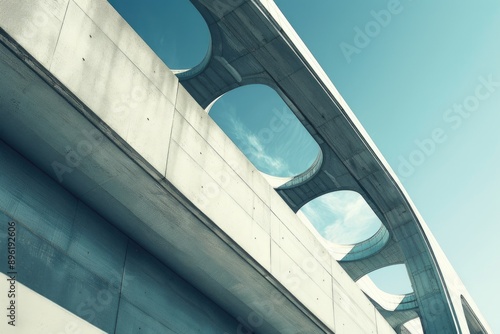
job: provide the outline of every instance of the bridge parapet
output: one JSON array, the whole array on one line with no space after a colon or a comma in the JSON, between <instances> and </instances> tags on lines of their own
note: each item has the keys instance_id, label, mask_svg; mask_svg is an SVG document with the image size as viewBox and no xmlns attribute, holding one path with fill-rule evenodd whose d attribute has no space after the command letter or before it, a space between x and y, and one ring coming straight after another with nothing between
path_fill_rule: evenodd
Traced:
<instances>
[{"instance_id":1,"label":"bridge parapet","mask_svg":"<svg viewBox=\"0 0 500 334\"><path fill-rule=\"evenodd\" d=\"M393 333L388 323L354 282L369 271L388 264L404 262L409 270L424 328L429 333L488 332L488 327L400 183L346 103L272 1L221 0L213 1L192 1L206 19L212 34L212 53L196 71L180 74L181 81L172 73L106 1L70 0L22 2L8 0L1 2L2 54L3 66L18 86L29 90L9 90L13 101L27 101L26 105L6 105L0 112L11 128L34 134L31 148L6 129L3 135L7 141L125 232L136 237L137 241L236 317L247 317L255 312L263 319L256 331L277 332ZM322 191L334 191L340 187L359 191L383 222L390 236L385 247L372 256L337 264L319 238L293 214L303 202L284 201L202 109L231 88L250 83L265 83L276 89L323 148L322 166L307 181L334 179ZM82 132L104 134L102 150L68 166L54 167L53 162L67 160L68 146L79 148ZM210 86L210 72L224 77L224 87ZM299 193L301 184L279 191L285 200L287 191ZM52 88L46 97L39 96L42 86ZM16 68L23 69L25 77L16 75ZM41 158L43 151L52 159ZM39 107L35 110L27 107L34 104ZM304 195L300 201L313 199ZM395 316L382 312L388 319Z\"/></svg>"},{"instance_id":2,"label":"bridge parapet","mask_svg":"<svg viewBox=\"0 0 500 334\"><path fill-rule=\"evenodd\" d=\"M2 1L0 15L2 72L12 80L1 84L10 99L21 103L2 104L2 139L32 161L49 175L182 276L233 316L255 331L274 333L395 333L351 278L331 256L321 243L210 118L170 71L106 1L69 0L34 2L29 6L20 1ZM26 34L19 22L32 22L38 16L45 18L36 31ZM99 142L99 148L87 155L78 150L90 137ZM19 133L30 134L29 142L19 137ZM80 158L75 160L68 153L78 153Z\"/></svg>"}]
</instances>

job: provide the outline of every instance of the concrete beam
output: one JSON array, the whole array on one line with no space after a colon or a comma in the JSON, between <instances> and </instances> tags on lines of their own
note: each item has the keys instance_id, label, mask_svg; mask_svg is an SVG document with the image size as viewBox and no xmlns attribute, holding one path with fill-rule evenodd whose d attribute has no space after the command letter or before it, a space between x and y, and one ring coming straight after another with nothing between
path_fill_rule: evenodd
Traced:
<instances>
[{"instance_id":1,"label":"concrete beam","mask_svg":"<svg viewBox=\"0 0 500 334\"><path fill-rule=\"evenodd\" d=\"M55 4L57 11L44 2L47 10L66 13L58 28L41 27L45 34L58 37L54 52L46 52L43 65L28 51L31 43L41 43L37 38L17 43L18 25L2 20L0 70L6 80L1 80L1 138L76 196L188 281L235 318L247 322L258 317L258 323L249 324L254 330L269 333L362 333L366 332L393 333L392 329L352 280L310 231L301 222L258 172L179 83L173 74L105 1L71 0ZM2 14L16 16L22 21L34 14L13 1L2 2ZM250 36L247 43L268 38L264 35Z\"/></svg>"},{"instance_id":2,"label":"concrete beam","mask_svg":"<svg viewBox=\"0 0 500 334\"><path fill-rule=\"evenodd\" d=\"M323 150L323 154L328 157L330 149L346 171L344 178L336 184L334 180L325 178L326 173L317 173L316 180L322 177L327 187L321 187L312 197L306 193L318 184L314 178L294 189L290 188L280 192L294 210L313 197L327 191L345 188L357 190L378 214L402 253L419 303L424 330L429 333L457 333L467 331L467 322L459 300L465 290L443 254L416 208L396 176L344 100L306 47L272 1L216 1L212 3L202 0L191 0L209 24L213 42L212 55L205 68L181 79L182 84L202 106L207 106L226 91L238 86L253 83L267 84L274 88L313 136L320 139L328 148ZM220 85L213 86L210 78L213 72L221 78ZM323 167L325 172L334 167ZM218 64L225 63L223 71ZM482 317L481 322L488 326Z\"/></svg>"}]
</instances>

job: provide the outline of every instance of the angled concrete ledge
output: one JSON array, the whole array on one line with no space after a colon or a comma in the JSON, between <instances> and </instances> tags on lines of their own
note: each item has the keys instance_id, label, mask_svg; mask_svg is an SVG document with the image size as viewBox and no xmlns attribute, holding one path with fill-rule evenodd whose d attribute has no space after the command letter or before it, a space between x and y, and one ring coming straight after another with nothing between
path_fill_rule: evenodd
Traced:
<instances>
[{"instance_id":1,"label":"angled concrete ledge","mask_svg":"<svg viewBox=\"0 0 500 334\"><path fill-rule=\"evenodd\" d=\"M409 272L424 329L428 333L465 333L470 326L485 332L490 330L406 192L368 135L319 65L272 1L222 0L191 0L207 21L212 37L211 55L196 71L175 76L105 0L74 0L40 1L32 4L11 0L0 3L0 71L3 76L0 89L0 138L188 281L233 317L257 332L276 333L395 333L403 322L416 314L414 309L391 312L377 308L353 281L373 270L392 263L405 263ZM292 187L275 191L202 109L228 90L248 83L265 83L275 88L322 148L323 160L318 169ZM341 189L351 189L360 193L381 219L390 236L384 247L368 254L367 250L380 244L376 242L358 247L361 255L339 265L317 237L294 214L302 204L323 193ZM319 189L311 195L301 192L308 187ZM257 315L261 321L248 325L248 320ZM215 82L209 79L215 73L222 79ZM385 241L386 234L376 236Z\"/></svg>"},{"instance_id":2,"label":"angled concrete ledge","mask_svg":"<svg viewBox=\"0 0 500 334\"><path fill-rule=\"evenodd\" d=\"M30 52L30 43L39 43L39 39L17 42L16 26L2 21L1 71L9 81L2 80L1 115L3 121L0 130L1 138L66 188L196 287L235 318L260 317L259 324L248 324L254 330L269 333L363 333L367 331L393 333L392 329L352 280L265 180L178 82L177 78L143 43L106 1L70 1L58 3L58 11L66 12L59 28L43 32L58 38L53 52L47 52L42 64ZM19 15L17 1L3 2L2 14ZM92 150L81 149L87 142L92 144Z\"/></svg>"},{"instance_id":3,"label":"angled concrete ledge","mask_svg":"<svg viewBox=\"0 0 500 334\"><path fill-rule=\"evenodd\" d=\"M324 160L321 170L308 182L296 187L277 191L295 212L306 202L324 193L344 189L355 190L363 196L390 232L392 243L389 252L381 251L349 268L365 272L363 265L374 267L403 260L409 272L420 309L424 331L432 333L457 333L468 330L466 318L460 302L460 293L465 290L419 213L396 176L355 116L320 66L272 1L216 1L210 4L202 0L191 0L211 27L213 45L223 46L214 51L214 55L223 58L239 76L237 81L230 72L213 62L209 63L206 70L195 77L181 81L183 85L201 105L208 105L219 96L234 87L256 82L265 83L275 82L273 86L322 148ZM221 84L208 86L212 72L224 79ZM315 189L313 195L306 192ZM481 322L487 323L482 317Z\"/></svg>"}]
</instances>

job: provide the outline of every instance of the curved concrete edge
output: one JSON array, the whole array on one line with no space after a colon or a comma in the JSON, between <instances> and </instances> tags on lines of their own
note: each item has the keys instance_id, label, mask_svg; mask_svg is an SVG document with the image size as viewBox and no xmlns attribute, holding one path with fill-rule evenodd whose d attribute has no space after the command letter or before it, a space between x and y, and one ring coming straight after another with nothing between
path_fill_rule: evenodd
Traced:
<instances>
[{"instance_id":1,"label":"curved concrete edge","mask_svg":"<svg viewBox=\"0 0 500 334\"><path fill-rule=\"evenodd\" d=\"M258 0L258 3L265 8L269 16L273 18L282 28L281 32L287 36L292 42L302 56L312 69L316 75L333 95L340 105L340 109L344 112L368 147L381 165L382 165L385 172L389 174L392 181L400 192L404 200L408 205L413 213L416 222L420 227L425 238L428 242L430 247L429 250L432 254L437 264L436 268L440 271L441 278L444 282L444 286L449 299L453 305L452 310L456 319L466 331L466 321L465 316L462 311L460 295L467 295L467 299L477 318L488 332L492 332L488 324L473 301L457 274L453 268L439 245L404 187L394 171L348 105L319 64L281 12L273 0Z\"/></svg>"},{"instance_id":2,"label":"curved concrete edge","mask_svg":"<svg viewBox=\"0 0 500 334\"><path fill-rule=\"evenodd\" d=\"M174 76L137 37L105 1L72 0L59 3L57 9L66 8L64 19L59 25L43 27L40 38L27 40L21 44L27 50L31 43L40 43L44 35L58 38L54 52L48 52L45 69L37 68L36 59L22 52L17 54L53 86L47 88L32 74L25 72L26 77L15 77L22 86L26 78L31 80L32 90L24 98L33 97L39 109L1 110L8 123L2 135L56 179L62 174L54 172L53 161L65 161L68 146L75 147L82 143L81 130L96 134L96 129L105 134L100 150L82 160L60 181L128 234L133 234L140 243L236 316L247 316L255 309L265 318L262 326L270 331L315 333L319 328L325 332L354 333L370 330L380 333L394 332L350 278L300 222L295 215L182 87ZM17 1L2 2L2 14L22 20L34 13L25 8L21 10ZM270 303L276 312L269 312L269 304L262 304L273 292L285 297ZM15 41L18 27L8 25L0 16L4 28ZM11 129L22 130L32 138L29 142L22 141ZM217 195L203 192L205 186L210 189L219 189ZM236 161L223 160L225 156L235 157ZM40 147L38 151L28 148L34 144ZM221 177L220 171L227 172L227 178ZM45 98L40 99L40 91L45 92ZM21 70L26 65L16 65Z\"/></svg>"},{"instance_id":3,"label":"curved concrete edge","mask_svg":"<svg viewBox=\"0 0 500 334\"><path fill-rule=\"evenodd\" d=\"M357 281L358 284L363 291L374 301L382 308L387 311L395 311L414 310L418 309L418 306L415 295L414 293L400 294L390 294L385 292L377 287L373 281L367 275Z\"/></svg>"},{"instance_id":4,"label":"curved concrete edge","mask_svg":"<svg viewBox=\"0 0 500 334\"><path fill-rule=\"evenodd\" d=\"M264 258L256 253L257 249L251 244L239 245L175 188L123 140L91 114L89 119L82 115L80 110L59 95L58 91L42 82L39 77L14 57L6 60L4 46L0 44L1 72L9 76L12 87L8 93L12 99L22 101L23 107L18 110L3 107L0 111L3 122L0 127L1 138L87 204L209 297L243 323L249 318L262 316L258 328L271 333L290 332L295 327L306 333L323 332L328 333L332 332L276 279L264 268L266 251L259 249ZM62 166L66 165L67 146L76 149L83 143L94 143L92 153L87 156L65 173L59 175L53 167L56 162ZM263 237L257 228L253 233L247 234L248 240ZM24 95L16 88L30 86L30 92ZM17 70L5 71L5 62ZM37 105L36 110L30 109L32 105ZM255 258L262 260L262 265Z\"/></svg>"},{"instance_id":5,"label":"curved concrete edge","mask_svg":"<svg viewBox=\"0 0 500 334\"><path fill-rule=\"evenodd\" d=\"M416 318L408 321L401 326L398 332L398 333L405 334L424 334L420 318L418 317Z\"/></svg>"},{"instance_id":6,"label":"curved concrete edge","mask_svg":"<svg viewBox=\"0 0 500 334\"><path fill-rule=\"evenodd\" d=\"M261 174L266 180L273 188L278 188L293 179L293 177L279 177L267 174L263 172L260 172Z\"/></svg>"},{"instance_id":7,"label":"curved concrete edge","mask_svg":"<svg viewBox=\"0 0 500 334\"><path fill-rule=\"evenodd\" d=\"M354 261L363 259L368 258L376 254L386 247L390 239L390 234L386 227L382 224L378 231L372 236L366 240L362 242L349 246L349 251L343 256L340 259L341 262ZM334 250L338 255L342 254L343 247L339 246L335 246Z\"/></svg>"},{"instance_id":8,"label":"curved concrete edge","mask_svg":"<svg viewBox=\"0 0 500 334\"><path fill-rule=\"evenodd\" d=\"M195 76L202 72L207 66L210 61L212 57L212 42L210 39L209 44L209 46L206 54L203 60L199 64L192 68L191 69L175 70L172 71L177 77L180 80L186 80Z\"/></svg>"},{"instance_id":9,"label":"curved concrete edge","mask_svg":"<svg viewBox=\"0 0 500 334\"><path fill-rule=\"evenodd\" d=\"M316 158L311 165L307 170L300 174L295 176L285 183L276 188L280 190L286 189L299 186L306 183L316 175L320 170L322 166L323 160L323 153L320 147L318 154Z\"/></svg>"},{"instance_id":10,"label":"curved concrete edge","mask_svg":"<svg viewBox=\"0 0 500 334\"><path fill-rule=\"evenodd\" d=\"M281 32L286 35L288 39L292 41L291 45L294 45L304 60L325 86L339 104L339 108L346 113L346 115L360 134L360 138L366 141L367 145L373 152L379 161L390 174L393 179L403 191L406 197L410 199L399 179L370 136L342 96L321 66L280 10L273 0L256 0L278 24L281 28Z\"/></svg>"},{"instance_id":11,"label":"curved concrete edge","mask_svg":"<svg viewBox=\"0 0 500 334\"><path fill-rule=\"evenodd\" d=\"M429 330L453 333L468 329L459 299L461 288L454 289L454 283L458 278L454 271L447 271L446 259L441 255L442 251L427 227L411 199L394 172L334 86L301 40L273 2L269 0L252 2L269 18L261 31L276 29L306 67L294 73L287 82L281 81L282 86L288 84L294 89L294 80L303 80L316 83L332 98L341 116L317 123L325 130L321 133L325 136L326 130L336 126L344 126L351 129L352 140L360 142L365 149L361 152L344 152L343 160L366 190L366 196L379 197L377 204L390 223L394 224L394 230L398 230L397 241L402 247L411 276L412 281L416 287L417 299L425 306L422 310L424 327ZM206 5L215 17L230 16L231 10L240 9L236 5L223 11L217 11L214 5ZM392 200L397 197L398 206L391 202L390 196L382 194L389 189L392 193ZM334 143L335 136L331 135L329 144ZM266 40L256 38L258 43ZM319 130L312 125L312 131ZM238 6L242 5L243 1L238 1ZM477 317L484 321L482 315ZM419 247L413 247L414 242ZM319 115L306 115L313 117ZM255 33L252 37L259 35Z\"/></svg>"}]
</instances>

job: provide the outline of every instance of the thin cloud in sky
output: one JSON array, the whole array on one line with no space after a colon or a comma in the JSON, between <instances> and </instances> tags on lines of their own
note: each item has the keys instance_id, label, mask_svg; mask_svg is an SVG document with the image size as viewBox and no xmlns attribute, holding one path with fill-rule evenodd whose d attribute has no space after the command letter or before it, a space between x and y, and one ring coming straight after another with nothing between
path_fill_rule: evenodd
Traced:
<instances>
[{"instance_id":1,"label":"thin cloud in sky","mask_svg":"<svg viewBox=\"0 0 500 334\"><path fill-rule=\"evenodd\" d=\"M307 170L316 158L319 151L319 146L278 94L272 88L262 85L248 85L236 89L225 94L213 105L209 112L211 116L223 130L246 155L259 170L269 175L280 177L290 177L295 176Z\"/></svg>"},{"instance_id":2,"label":"thin cloud in sky","mask_svg":"<svg viewBox=\"0 0 500 334\"><path fill-rule=\"evenodd\" d=\"M286 176L291 174L289 166L282 158L276 157L276 155L269 152L262 140L257 134L248 129L233 113L229 112L228 116L231 123L231 130L233 139L250 161L260 170L271 175Z\"/></svg>"},{"instance_id":3,"label":"thin cloud in sky","mask_svg":"<svg viewBox=\"0 0 500 334\"><path fill-rule=\"evenodd\" d=\"M324 195L312 201L304 206L301 210L325 239L336 244L351 244L359 242L370 237L379 229L381 222L361 196L355 192L349 191L339 191L337 192Z\"/></svg>"}]
</instances>

